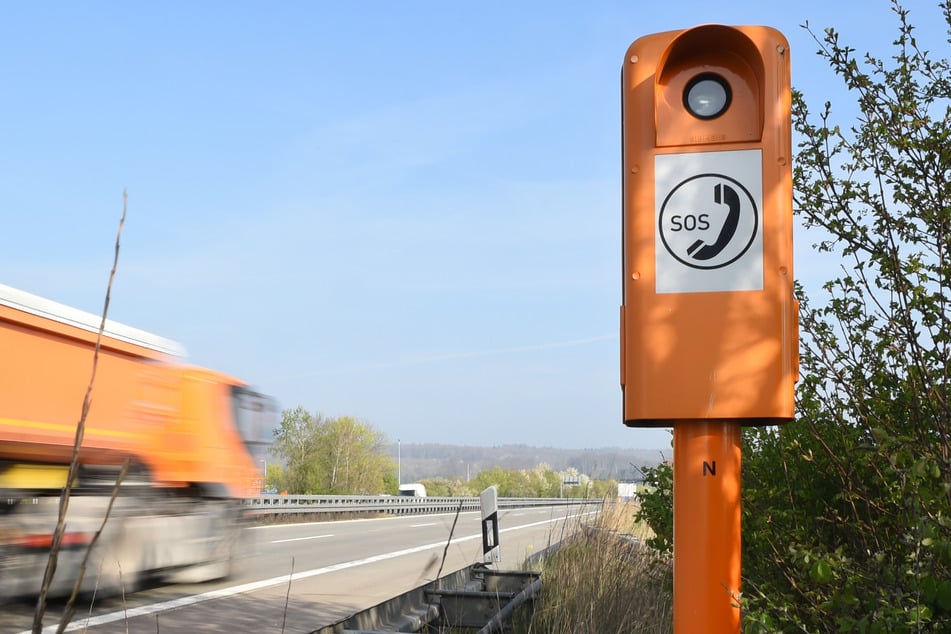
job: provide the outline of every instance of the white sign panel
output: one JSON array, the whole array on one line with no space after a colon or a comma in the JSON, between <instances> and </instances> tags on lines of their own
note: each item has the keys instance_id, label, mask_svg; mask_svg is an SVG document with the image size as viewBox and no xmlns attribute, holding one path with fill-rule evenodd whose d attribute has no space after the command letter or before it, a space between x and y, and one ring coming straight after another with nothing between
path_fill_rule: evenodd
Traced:
<instances>
[{"instance_id":1,"label":"white sign panel","mask_svg":"<svg viewBox=\"0 0 951 634\"><path fill-rule=\"evenodd\" d=\"M762 152L750 150L661 155L655 156L655 237L656 293L754 291L763 290L763 233Z\"/></svg>"}]
</instances>

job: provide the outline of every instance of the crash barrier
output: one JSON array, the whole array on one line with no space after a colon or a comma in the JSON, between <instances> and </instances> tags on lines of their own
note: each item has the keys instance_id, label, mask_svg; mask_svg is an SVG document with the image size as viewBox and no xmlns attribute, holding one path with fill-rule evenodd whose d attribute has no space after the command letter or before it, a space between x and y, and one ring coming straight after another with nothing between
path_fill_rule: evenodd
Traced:
<instances>
[{"instance_id":1,"label":"crash barrier","mask_svg":"<svg viewBox=\"0 0 951 634\"><path fill-rule=\"evenodd\" d=\"M245 500L245 509L256 514L339 513L380 513L397 515L424 514L463 511L476 511L480 509L480 499L476 497L467 498L449 497L356 496L304 495L268 495ZM498 505L500 509L583 505L592 503L592 499L578 498L499 498Z\"/></svg>"}]
</instances>

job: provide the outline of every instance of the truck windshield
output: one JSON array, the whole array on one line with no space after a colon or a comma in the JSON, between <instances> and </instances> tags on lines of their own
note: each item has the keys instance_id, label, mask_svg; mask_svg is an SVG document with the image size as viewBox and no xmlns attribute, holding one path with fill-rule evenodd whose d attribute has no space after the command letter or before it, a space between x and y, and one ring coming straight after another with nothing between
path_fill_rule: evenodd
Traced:
<instances>
[{"instance_id":1,"label":"truck windshield","mask_svg":"<svg viewBox=\"0 0 951 634\"><path fill-rule=\"evenodd\" d=\"M253 391L245 387L235 386L233 390L233 401L235 422L238 430L246 444L252 445L263 444L270 444L273 438L273 433L277 423L277 408L275 402L269 397Z\"/></svg>"}]
</instances>

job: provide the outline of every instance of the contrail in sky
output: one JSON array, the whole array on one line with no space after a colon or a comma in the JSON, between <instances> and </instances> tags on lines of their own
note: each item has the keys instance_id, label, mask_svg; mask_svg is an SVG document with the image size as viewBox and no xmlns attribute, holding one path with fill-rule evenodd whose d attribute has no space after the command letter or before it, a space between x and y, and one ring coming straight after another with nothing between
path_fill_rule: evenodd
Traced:
<instances>
[{"instance_id":1,"label":"contrail in sky","mask_svg":"<svg viewBox=\"0 0 951 634\"><path fill-rule=\"evenodd\" d=\"M612 334L558 342L553 342L520 346L453 352L425 357L373 364L368 367L380 368L409 365L417 365L447 361L509 354L514 353L567 348L583 346L589 344L618 338L618 334Z\"/></svg>"},{"instance_id":2,"label":"contrail in sky","mask_svg":"<svg viewBox=\"0 0 951 634\"><path fill-rule=\"evenodd\" d=\"M389 361L370 363L344 368L338 368L299 373L279 378L283 379L298 378L330 373L336 374L357 372L372 369L380 369L424 365L444 362L537 351L561 349L578 347L609 340L618 340L618 334L610 334L563 341L542 343L520 346L457 351L414 358L406 358Z\"/></svg>"}]
</instances>

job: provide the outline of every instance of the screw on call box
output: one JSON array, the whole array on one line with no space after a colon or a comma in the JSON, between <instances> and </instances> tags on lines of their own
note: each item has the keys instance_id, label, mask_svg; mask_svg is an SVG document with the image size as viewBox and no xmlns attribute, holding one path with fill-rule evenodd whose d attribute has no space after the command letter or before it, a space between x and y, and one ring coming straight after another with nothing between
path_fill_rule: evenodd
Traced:
<instances>
[{"instance_id":1,"label":"screw on call box","mask_svg":"<svg viewBox=\"0 0 951 634\"><path fill-rule=\"evenodd\" d=\"M623 223L623 304L621 308L621 379L625 425L634 426L671 426L674 421L733 420L752 425L779 424L793 419L793 388L798 376L798 313L793 293L792 246L791 105L788 46L783 34L769 27L707 25L655 34L640 38L628 48L622 71Z\"/></svg>"}]
</instances>

